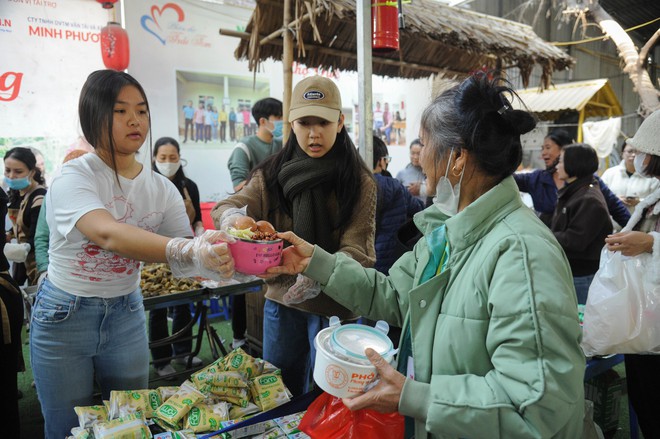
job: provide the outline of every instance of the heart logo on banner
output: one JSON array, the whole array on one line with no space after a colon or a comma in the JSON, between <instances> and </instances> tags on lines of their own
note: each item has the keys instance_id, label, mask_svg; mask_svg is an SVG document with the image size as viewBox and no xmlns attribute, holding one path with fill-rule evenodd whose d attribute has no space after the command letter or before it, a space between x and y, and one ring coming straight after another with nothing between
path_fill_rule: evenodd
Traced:
<instances>
[{"instance_id":1,"label":"heart logo on banner","mask_svg":"<svg viewBox=\"0 0 660 439\"><path fill-rule=\"evenodd\" d=\"M141 18L141 24L145 31L153 35L164 45L166 44L166 39L162 36L163 30L160 25L159 20L168 9L170 9L177 13L177 22L183 22L185 18L184 12L179 5L172 3L167 3L160 8L154 4L151 8L151 15L143 15Z\"/></svg>"}]
</instances>

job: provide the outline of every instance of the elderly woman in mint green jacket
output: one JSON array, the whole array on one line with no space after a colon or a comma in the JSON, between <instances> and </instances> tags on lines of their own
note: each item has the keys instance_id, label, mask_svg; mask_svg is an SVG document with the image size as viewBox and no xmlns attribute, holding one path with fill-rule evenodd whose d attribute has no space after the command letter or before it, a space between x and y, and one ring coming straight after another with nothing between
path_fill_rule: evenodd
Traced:
<instances>
[{"instance_id":1,"label":"elderly woman in mint green jacket","mask_svg":"<svg viewBox=\"0 0 660 439\"><path fill-rule=\"evenodd\" d=\"M437 188L434 204L413 218L424 237L395 263L388 276L362 266L339 252L332 255L287 231L279 235L294 244L284 250L282 266L269 269L269 275L301 273L320 282L324 292L339 303L372 319L382 319L403 328L396 369L385 362L373 349L365 352L378 370L381 382L361 396L343 401L351 409L371 408L383 412L398 412L406 417L406 437L425 438L581 438L584 412L583 381L585 362L579 343L580 334L575 293L568 261L552 233L522 202L512 175L521 159L520 135L534 128L534 119L526 112L512 109L505 95L514 96L510 88L479 73L438 96L422 114L420 137L424 145L421 161L429 182Z\"/></svg>"}]
</instances>

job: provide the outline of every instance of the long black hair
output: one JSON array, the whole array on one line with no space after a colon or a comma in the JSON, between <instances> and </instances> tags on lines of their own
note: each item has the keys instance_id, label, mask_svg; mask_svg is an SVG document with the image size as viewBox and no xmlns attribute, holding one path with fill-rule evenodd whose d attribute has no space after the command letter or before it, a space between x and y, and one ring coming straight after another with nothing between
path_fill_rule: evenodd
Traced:
<instances>
[{"instance_id":1,"label":"long black hair","mask_svg":"<svg viewBox=\"0 0 660 439\"><path fill-rule=\"evenodd\" d=\"M349 223L355 209L361 193L362 185L361 180L364 174L372 176L372 171L368 169L358 152L344 125L337 135L335 142L331 150L337 161L336 167L337 173L336 183L333 190L338 201L339 213L335 228L341 230ZM292 159L295 151L300 147L293 131L283 148L276 154L268 158L255 167L250 174L249 179L258 170L262 170L266 185L277 197L278 205L274 205L270 211L281 209L288 215L292 216L291 206L284 196L283 189L278 180L278 175L284 163Z\"/></svg>"},{"instance_id":2,"label":"long black hair","mask_svg":"<svg viewBox=\"0 0 660 439\"><path fill-rule=\"evenodd\" d=\"M17 160L25 164L29 171L34 171L34 176L31 178L40 185L45 185L45 181L40 170L36 165L36 157L30 148L20 147L14 147L6 152L3 160L10 158ZM8 195L9 197L9 204L14 205L21 201L21 196L20 191L13 189L9 189Z\"/></svg>"},{"instance_id":3,"label":"long black hair","mask_svg":"<svg viewBox=\"0 0 660 439\"><path fill-rule=\"evenodd\" d=\"M435 98L422 114L421 126L428 138L425 147L432 146L437 162L452 149L459 151L464 148L476 159L477 166L488 175L494 177L499 182L516 170L522 159L522 150L520 135L532 130L536 123L535 118L527 111L513 109L509 99L517 95L509 83L498 76L497 72L478 72Z\"/></svg>"},{"instance_id":4,"label":"long black hair","mask_svg":"<svg viewBox=\"0 0 660 439\"><path fill-rule=\"evenodd\" d=\"M118 96L124 86L135 86L142 96L147 108L149 120L149 142L151 150L151 121L149 105L144 89L136 79L124 72L108 69L94 71L88 77L81 90L78 108L80 123L86 141L95 149L102 145L107 145L111 157L113 169L119 184L115 154L116 148L112 133L113 127L114 106Z\"/></svg>"},{"instance_id":5,"label":"long black hair","mask_svg":"<svg viewBox=\"0 0 660 439\"><path fill-rule=\"evenodd\" d=\"M180 146L178 142L174 138L168 137L160 137L155 143L153 149L153 153L152 168L154 172L160 173L155 164L156 159L160 147L166 145L170 144L175 147L180 158ZM171 180L180 192L183 192L183 188L185 187L186 178L183 169L181 165L177 171L171 179Z\"/></svg>"}]
</instances>

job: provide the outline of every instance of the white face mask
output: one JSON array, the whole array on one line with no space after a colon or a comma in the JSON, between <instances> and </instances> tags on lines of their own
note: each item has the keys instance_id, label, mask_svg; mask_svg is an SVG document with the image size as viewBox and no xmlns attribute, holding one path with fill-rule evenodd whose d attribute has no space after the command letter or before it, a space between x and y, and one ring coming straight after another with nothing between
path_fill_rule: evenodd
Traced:
<instances>
[{"instance_id":1,"label":"white face mask","mask_svg":"<svg viewBox=\"0 0 660 439\"><path fill-rule=\"evenodd\" d=\"M646 153L637 152L635 157L634 160L634 166L635 172L636 172L642 176L648 178L652 176L650 176L644 172L644 166L643 164L646 158Z\"/></svg>"},{"instance_id":2,"label":"white face mask","mask_svg":"<svg viewBox=\"0 0 660 439\"><path fill-rule=\"evenodd\" d=\"M451 158L453 154L453 147L450 152L450 157L445 174L444 176L440 177L436 187L436 195L433 200L434 203L441 212L451 217L458 213L458 209L460 197L460 187L463 177L465 168L463 168L459 181L453 188L450 181L447 177L451 163Z\"/></svg>"},{"instance_id":3,"label":"white face mask","mask_svg":"<svg viewBox=\"0 0 660 439\"><path fill-rule=\"evenodd\" d=\"M156 161L155 163L156 167L161 174L168 178L173 177L179 169L181 165L180 161L173 163L168 162L162 163Z\"/></svg>"}]
</instances>

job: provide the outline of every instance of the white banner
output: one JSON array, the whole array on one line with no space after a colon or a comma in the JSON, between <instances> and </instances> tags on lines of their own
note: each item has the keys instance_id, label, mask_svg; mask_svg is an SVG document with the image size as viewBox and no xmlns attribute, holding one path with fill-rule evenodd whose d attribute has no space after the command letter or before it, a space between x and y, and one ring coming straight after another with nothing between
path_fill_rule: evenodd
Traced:
<instances>
[{"instance_id":1,"label":"white banner","mask_svg":"<svg viewBox=\"0 0 660 439\"><path fill-rule=\"evenodd\" d=\"M77 105L80 89L89 73L103 67L99 44L99 32L111 15L96 2L88 0L0 0L0 51L3 60L0 69L0 152L15 146L30 146L38 148L46 158L47 170L54 169L70 146L76 142L79 132Z\"/></svg>"}]
</instances>

